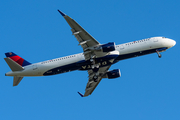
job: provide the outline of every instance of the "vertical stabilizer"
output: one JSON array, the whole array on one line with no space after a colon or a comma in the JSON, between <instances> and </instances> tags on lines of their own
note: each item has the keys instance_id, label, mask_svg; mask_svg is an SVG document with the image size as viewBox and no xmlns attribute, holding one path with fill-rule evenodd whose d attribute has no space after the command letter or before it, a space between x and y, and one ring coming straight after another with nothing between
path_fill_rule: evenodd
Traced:
<instances>
[{"instance_id":1,"label":"vertical stabilizer","mask_svg":"<svg viewBox=\"0 0 180 120\"><path fill-rule=\"evenodd\" d=\"M9 53L5 53L6 57L10 58L11 59L18 64L23 67L31 64L32 63L30 63L24 59L12 52L7 52Z\"/></svg>"}]
</instances>

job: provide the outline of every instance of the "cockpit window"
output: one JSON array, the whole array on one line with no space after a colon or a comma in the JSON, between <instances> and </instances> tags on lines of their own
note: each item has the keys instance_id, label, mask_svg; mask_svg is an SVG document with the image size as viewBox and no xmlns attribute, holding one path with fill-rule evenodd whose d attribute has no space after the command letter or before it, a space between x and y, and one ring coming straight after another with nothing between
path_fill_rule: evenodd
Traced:
<instances>
[{"instance_id":1,"label":"cockpit window","mask_svg":"<svg viewBox=\"0 0 180 120\"><path fill-rule=\"evenodd\" d=\"M167 37L163 37L161 38L165 38Z\"/></svg>"}]
</instances>

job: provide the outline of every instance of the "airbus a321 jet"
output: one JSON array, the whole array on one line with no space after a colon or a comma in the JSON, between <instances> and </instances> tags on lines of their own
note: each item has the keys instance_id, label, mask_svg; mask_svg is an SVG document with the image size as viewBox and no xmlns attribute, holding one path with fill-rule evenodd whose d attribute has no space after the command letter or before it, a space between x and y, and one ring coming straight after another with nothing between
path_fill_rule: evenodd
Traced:
<instances>
[{"instance_id":1,"label":"airbus a321 jet","mask_svg":"<svg viewBox=\"0 0 180 120\"><path fill-rule=\"evenodd\" d=\"M80 45L83 49L83 53L76 54L49 60L37 63L33 63L33 64L29 62L12 52L5 53L6 57L5 60L11 69L12 70L4 75L8 76L14 76L13 82L13 86L17 86L19 84L23 77L30 76L46 76L59 74L72 71L77 70L87 71L89 75L88 78L88 82L86 86L85 92L84 94L78 93L83 97L87 96L92 94L92 93L103 78L113 79L121 76L120 69L108 70L112 65L122 60L135 57L153 53L157 53L158 57L161 58L160 52L166 51L168 49L174 46L177 43L173 40L168 38L162 37L153 37L126 43L117 45L116 46L114 42L110 42L105 44L101 44L87 32L74 20L59 10L58 11L64 18L67 22L71 28L72 33L76 38Z\"/></svg>"}]
</instances>

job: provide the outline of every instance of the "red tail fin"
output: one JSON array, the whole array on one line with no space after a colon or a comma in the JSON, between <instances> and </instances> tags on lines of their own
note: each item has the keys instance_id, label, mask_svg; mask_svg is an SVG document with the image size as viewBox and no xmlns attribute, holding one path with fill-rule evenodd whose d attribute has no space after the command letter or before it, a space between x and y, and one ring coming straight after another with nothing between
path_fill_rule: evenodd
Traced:
<instances>
[{"instance_id":1,"label":"red tail fin","mask_svg":"<svg viewBox=\"0 0 180 120\"><path fill-rule=\"evenodd\" d=\"M5 53L6 57L8 57L23 67L31 64L32 63L30 63L19 56L12 52L7 52L9 53Z\"/></svg>"}]
</instances>

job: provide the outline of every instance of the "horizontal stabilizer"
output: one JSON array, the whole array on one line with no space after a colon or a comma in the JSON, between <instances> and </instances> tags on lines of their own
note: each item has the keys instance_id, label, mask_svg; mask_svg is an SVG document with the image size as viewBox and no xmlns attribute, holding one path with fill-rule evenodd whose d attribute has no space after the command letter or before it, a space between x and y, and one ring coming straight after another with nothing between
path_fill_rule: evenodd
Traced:
<instances>
[{"instance_id":1,"label":"horizontal stabilizer","mask_svg":"<svg viewBox=\"0 0 180 120\"><path fill-rule=\"evenodd\" d=\"M17 86L23 78L24 77L20 77L14 76L13 82L13 86Z\"/></svg>"},{"instance_id":2,"label":"horizontal stabilizer","mask_svg":"<svg viewBox=\"0 0 180 120\"><path fill-rule=\"evenodd\" d=\"M7 63L13 72L14 71L19 71L24 70L24 68L14 61L8 57L9 58L4 58L4 59Z\"/></svg>"}]
</instances>

